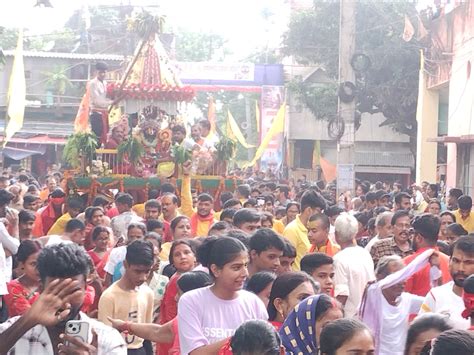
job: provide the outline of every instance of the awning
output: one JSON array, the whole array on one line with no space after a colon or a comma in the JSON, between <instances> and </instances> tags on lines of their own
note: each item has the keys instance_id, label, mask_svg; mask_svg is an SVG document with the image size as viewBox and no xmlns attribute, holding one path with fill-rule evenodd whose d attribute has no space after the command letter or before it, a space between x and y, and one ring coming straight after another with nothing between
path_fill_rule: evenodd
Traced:
<instances>
[{"instance_id":1,"label":"awning","mask_svg":"<svg viewBox=\"0 0 474 355\"><path fill-rule=\"evenodd\" d=\"M414 158L412 153L408 149L400 151L355 151L355 165L358 166L381 167L385 170L385 167L393 167L408 168L408 170L414 167Z\"/></svg>"},{"instance_id":2,"label":"awning","mask_svg":"<svg viewBox=\"0 0 474 355\"><path fill-rule=\"evenodd\" d=\"M441 136L433 138L429 138L428 137L427 142L446 143L454 143L459 144L470 143L474 143L474 135L470 134L472 135L451 136Z\"/></svg>"},{"instance_id":3,"label":"awning","mask_svg":"<svg viewBox=\"0 0 474 355\"><path fill-rule=\"evenodd\" d=\"M31 144L48 145L65 145L66 143L66 138L60 137L53 137L46 135L34 135L36 136L26 137L14 137L9 140L9 143Z\"/></svg>"},{"instance_id":4,"label":"awning","mask_svg":"<svg viewBox=\"0 0 474 355\"><path fill-rule=\"evenodd\" d=\"M16 143L13 145L8 145L2 149L2 153L3 155L15 160L20 160L24 159L33 155L41 155L45 154L46 150L46 146L39 144L28 144Z\"/></svg>"},{"instance_id":5,"label":"awning","mask_svg":"<svg viewBox=\"0 0 474 355\"><path fill-rule=\"evenodd\" d=\"M355 172L358 173L366 173L381 174L385 174L389 175L392 174L408 175L412 174L410 168L398 167L385 167L365 166L355 166Z\"/></svg>"}]
</instances>

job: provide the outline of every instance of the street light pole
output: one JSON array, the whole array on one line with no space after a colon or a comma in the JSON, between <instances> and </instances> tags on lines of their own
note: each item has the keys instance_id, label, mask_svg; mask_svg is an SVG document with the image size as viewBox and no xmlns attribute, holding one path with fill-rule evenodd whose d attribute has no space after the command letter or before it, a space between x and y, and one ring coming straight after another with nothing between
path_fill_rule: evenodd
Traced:
<instances>
[{"instance_id":1,"label":"street light pole","mask_svg":"<svg viewBox=\"0 0 474 355\"><path fill-rule=\"evenodd\" d=\"M337 143L337 162L338 196L347 190L354 191L354 185L355 135L354 123L355 105L355 101L348 102L343 102L338 97L338 117L344 122L345 126L344 134ZM339 43L339 84L347 81L355 83L355 73L350 62L355 52L356 10L356 4L355 0L340 0L340 20Z\"/></svg>"}]
</instances>

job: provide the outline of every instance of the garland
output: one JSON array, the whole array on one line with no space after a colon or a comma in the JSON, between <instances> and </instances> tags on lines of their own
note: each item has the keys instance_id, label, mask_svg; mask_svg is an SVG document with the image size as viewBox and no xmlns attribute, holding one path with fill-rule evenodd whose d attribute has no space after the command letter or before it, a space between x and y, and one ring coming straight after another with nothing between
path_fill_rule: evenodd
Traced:
<instances>
[{"instance_id":1,"label":"garland","mask_svg":"<svg viewBox=\"0 0 474 355\"><path fill-rule=\"evenodd\" d=\"M181 101L190 102L195 96L195 91L192 87L188 86L179 87L166 85L148 84L130 84L126 85L120 90L120 85L117 83L109 83L107 87L107 96L113 99L117 97L120 91L122 95L124 99L150 100L165 101Z\"/></svg>"}]
</instances>

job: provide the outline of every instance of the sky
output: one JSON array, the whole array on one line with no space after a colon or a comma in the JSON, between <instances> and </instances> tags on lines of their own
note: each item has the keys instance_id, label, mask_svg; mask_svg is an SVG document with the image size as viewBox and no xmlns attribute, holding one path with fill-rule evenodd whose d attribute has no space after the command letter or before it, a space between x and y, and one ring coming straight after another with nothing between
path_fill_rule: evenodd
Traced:
<instances>
[{"instance_id":1,"label":"sky","mask_svg":"<svg viewBox=\"0 0 474 355\"><path fill-rule=\"evenodd\" d=\"M37 0L20 0L8 1L2 0L0 4L0 26L9 27L18 27L22 25L29 29L28 34L48 33L62 28L64 24L74 11L88 4L108 6L126 4L145 6L151 5L158 11L166 15L167 25L173 28L178 27L197 32L201 31L217 33L228 39L228 45L233 52L242 56L249 53L258 46L265 46L268 42L270 47L278 47L288 20L288 0L154 0L50 0L54 8L33 7ZM265 7L274 15L265 23L261 15Z\"/></svg>"}]
</instances>

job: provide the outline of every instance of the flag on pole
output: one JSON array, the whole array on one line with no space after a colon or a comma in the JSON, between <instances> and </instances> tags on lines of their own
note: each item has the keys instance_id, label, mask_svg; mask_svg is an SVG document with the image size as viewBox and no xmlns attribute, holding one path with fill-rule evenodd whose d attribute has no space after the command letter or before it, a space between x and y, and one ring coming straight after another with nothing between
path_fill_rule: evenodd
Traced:
<instances>
[{"instance_id":1,"label":"flag on pole","mask_svg":"<svg viewBox=\"0 0 474 355\"><path fill-rule=\"evenodd\" d=\"M285 122L286 102L283 102L269 130L266 134L259 147L258 148L255 156L251 162L246 164L244 167L253 166L261 157L265 151L273 137L278 134L284 131Z\"/></svg>"},{"instance_id":2,"label":"flag on pole","mask_svg":"<svg viewBox=\"0 0 474 355\"><path fill-rule=\"evenodd\" d=\"M415 33L415 30L407 15L405 15L405 24L404 31L402 37L404 41L409 42L413 37Z\"/></svg>"},{"instance_id":3,"label":"flag on pole","mask_svg":"<svg viewBox=\"0 0 474 355\"><path fill-rule=\"evenodd\" d=\"M90 91L89 84L87 84L85 93L83 97L79 106L78 112L77 112L74 124L74 129L75 133L83 133L88 130L89 120L90 98Z\"/></svg>"},{"instance_id":4,"label":"flag on pole","mask_svg":"<svg viewBox=\"0 0 474 355\"><path fill-rule=\"evenodd\" d=\"M428 35L428 32L424 26L422 21L419 15L417 15L418 23L418 31L417 40L421 40L422 39Z\"/></svg>"},{"instance_id":5,"label":"flag on pole","mask_svg":"<svg viewBox=\"0 0 474 355\"><path fill-rule=\"evenodd\" d=\"M210 123L211 127L210 131L210 135L214 135L216 132L216 109L214 99L212 96L209 96L208 103L208 119Z\"/></svg>"},{"instance_id":6,"label":"flag on pole","mask_svg":"<svg viewBox=\"0 0 474 355\"><path fill-rule=\"evenodd\" d=\"M258 100L256 100L256 123L257 133L261 134L260 133L260 123L261 125L260 118L260 111L259 107Z\"/></svg>"},{"instance_id":7,"label":"flag on pole","mask_svg":"<svg viewBox=\"0 0 474 355\"><path fill-rule=\"evenodd\" d=\"M7 114L8 124L6 125L4 147L10 139L22 128L26 103L26 83L23 56L23 29L21 28L18 35L18 40L14 58L7 96Z\"/></svg>"},{"instance_id":8,"label":"flag on pole","mask_svg":"<svg viewBox=\"0 0 474 355\"><path fill-rule=\"evenodd\" d=\"M255 147L254 145L250 145L247 143L245 138L240 130L240 129L237 123L233 117L229 109L228 111L227 134L229 138L235 141L237 141L245 148L251 148Z\"/></svg>"}]
</instances>

